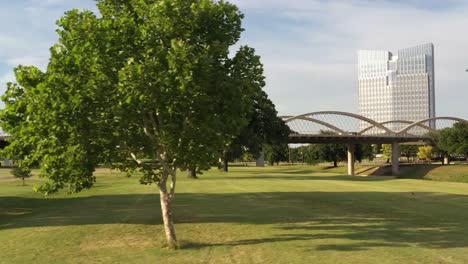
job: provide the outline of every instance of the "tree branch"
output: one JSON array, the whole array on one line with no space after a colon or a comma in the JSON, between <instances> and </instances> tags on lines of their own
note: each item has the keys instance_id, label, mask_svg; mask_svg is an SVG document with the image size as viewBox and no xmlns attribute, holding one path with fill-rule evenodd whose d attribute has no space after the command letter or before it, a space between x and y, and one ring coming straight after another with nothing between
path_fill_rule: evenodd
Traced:
<instances>
[{"instance_id":1,"label":"tree branch","mask_svg":"<svg viewBox=\"0 0 468 264\"><path fill-rule=\"evenodd\" d=\"M134 153L130 153L131 157L136 161L134 162L138 162L136 163L140 165L143 163L141 160L137 159L136 155Z\"/></svg>"}]
</instances>

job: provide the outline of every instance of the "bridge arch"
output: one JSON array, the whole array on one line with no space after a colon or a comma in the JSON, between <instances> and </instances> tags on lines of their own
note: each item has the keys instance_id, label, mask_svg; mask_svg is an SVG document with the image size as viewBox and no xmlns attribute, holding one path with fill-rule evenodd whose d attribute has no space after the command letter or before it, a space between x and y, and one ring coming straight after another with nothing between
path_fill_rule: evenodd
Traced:
<instances>
[{"instance_id":1,"label":"bridge arch","mask_svg":"<svg viewBox=\"0 0 468 264\"><path fill-rule=\"evenodd\" d=\"M398 134L402 134L407 132L414 127L415 127L430 121L441 120L448 120L460 122L466 122L468 121L460 118L452 117L434 117L432 118L424 119L413 123L407 126L399 131L395 132ZM432 130L434 130L433 128Z\"/></svg>"},{"instance_id":2,"label":"bridge arch","mask_svg":"<svg viewBox=\"0 0 468 264\"><path fill-rule=\"evenodd\" d=\"M301 120L313 122L324 126L329 128L341 135L343 135L347 133L343 130L327 122L325 122L321 120L305 116L302 116L297 118L289 120L285 120L286 123L296 120Z\"/></svg>"},{"instance_id":3,"label":"bridge arch","mask_svg":"<svg viewBox=\"0 0 468 264\"><path fill-rule=\"evenodd\" d=\"M395 133L395 132L389 129L383 125L369 118L356 114L346 112L336 111L319 111L317 112L313 112L300 115L296 116L288 117L284 120L286 124L287 123L296 120L305 120L317 123L325 126L330 128L335 131L342 134L347 134L344 130L337 127L327 122L322 121L309 116L320 115L336 115L349 117L354 118L358 120L366 122L372 125L372 126L380 129L391 135Z\"/></svg>"},{"instance_id":4,"label":"bridge arch","mask_svg":"<svg viewBox=\"0 0 468 264\"><path fill-rule=\"evenodd\" d=\"M390 120L392 121L378 122L382 125L390 124L395 123L405 124L410 125L415 123L415 122L404 120ZM366 132L376 127L373 125L372 125L368 127L363 129L356 134L361 135L362 135ZM429 131L437 131L429 126L422 124L418 124L416 125Z\"/></svg>"}]
</instances>

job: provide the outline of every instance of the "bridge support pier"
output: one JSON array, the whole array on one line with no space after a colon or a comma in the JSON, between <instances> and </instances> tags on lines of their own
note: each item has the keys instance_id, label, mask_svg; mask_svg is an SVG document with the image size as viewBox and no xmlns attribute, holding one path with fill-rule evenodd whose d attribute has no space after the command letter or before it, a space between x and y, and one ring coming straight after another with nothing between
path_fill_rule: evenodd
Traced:
<instances>
[{"instance_id":1,"label":"bridge support pier","mask_svg":"<svg viewBox=\"0 0 468 264\"><path fill-rule=\"evenodd\" d=\"M347 163L348 169L348 175L355 176L355 157L354 153L355 145L351 143L347 145L348 149L347 153L348 157L348 161Z\"/></svg>"},{"instance_id":2,"label":"bridge support pier","mask_svg":"<svg viewBox=\"0 0 468 264\"><path fill-rule=\"evenodd\" d=\"M265 158L263 150L261 153L260 151L260 155L256 161L256 167L264 167L265 165Z\"/></svg>"},{"instance_id":3,"label":"bridge support pier","mask_svg":"<svg viewBox=\"0 0 468 264\"><path fill-rule=\"evenodd\" d=\"M392 145L392 173L394 176L398 175L400 171L399 168L399 158L400 154L399 147L399 143L397 142L393 142Z\"/></svg>"}]
</instances>

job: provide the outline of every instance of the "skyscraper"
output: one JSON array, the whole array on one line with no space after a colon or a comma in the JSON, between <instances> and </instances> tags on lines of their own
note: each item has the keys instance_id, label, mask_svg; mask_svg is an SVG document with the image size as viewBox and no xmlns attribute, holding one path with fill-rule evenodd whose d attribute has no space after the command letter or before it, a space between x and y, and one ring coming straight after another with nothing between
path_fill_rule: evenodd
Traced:
<instances>
[{"instance_id":1,"label":"skyscraper","mask_svg":"<svg viewBox=\"0 0 468 264\"><path fill-rule=\"evenodd\" d=\"M396 120L415 121L435 117L435 96L434 73L434 45L430 43L400 50L395 55L388 51L363 50L359 51L358 58L359 90L359 104L360 114L371 119L381 122ZM399 130L403 126L400 124L388 124L388 127L393 130ZM428 125L435 128L435 122L428 122Z\"/></svg>"}]
</instances>

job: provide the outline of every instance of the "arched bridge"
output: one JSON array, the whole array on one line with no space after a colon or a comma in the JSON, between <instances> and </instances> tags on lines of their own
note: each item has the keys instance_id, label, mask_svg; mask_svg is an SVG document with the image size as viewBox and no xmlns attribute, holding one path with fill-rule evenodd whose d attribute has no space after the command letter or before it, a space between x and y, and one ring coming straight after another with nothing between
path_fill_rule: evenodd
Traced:
<instances>
[{"instance_id":1,"label":"arched bridge","mask_svg":"<svg viewBox=\"0 0 468 264\"><path fill-rule=\"evenodd\" d=\"M420 120L396 120L381 122L353 113L334 111L320 111L294 116L282 116L283 119L293 132L289 138L289 143L374 143L415 142L424 141L428 139L427 134L436 130L450 126L457 122L468 122L465 119L453 117L437 117ZM429 125L432 123L436 124L436 127Z\"/></svg>"},{"instance_id":2,"label":"arched bridge","mask_svg":"<svg viewBox=\"0 0 468 264\"><path fill-rule=\"evenodd\" d=\"M399 156L399 143L410 142L422 142L430 140L428 133L450 126L457 122L468 122L467 120L455 117L437 117L420 120L395 120L380 122L374 120L357 114L337 111L322 111L318 112L313 112L295 116L282 116L282 118L290 128L292 132L289 136L289 143L344 143L348 144L348 173L354 176L354 145L360 143L387 144L392 144L393 159L392 160L392 170L394 174L398 174L399 170L398 158Z\"/></svg>"}]
</instances>

